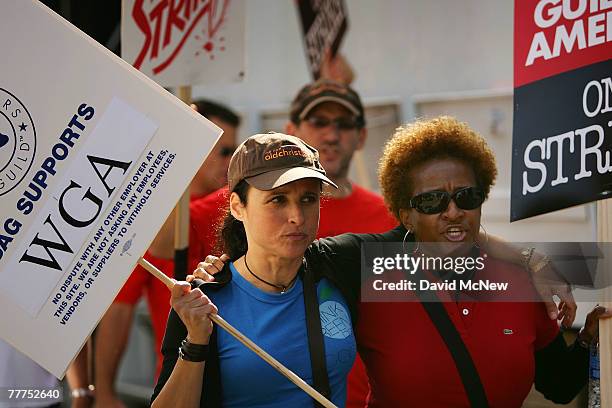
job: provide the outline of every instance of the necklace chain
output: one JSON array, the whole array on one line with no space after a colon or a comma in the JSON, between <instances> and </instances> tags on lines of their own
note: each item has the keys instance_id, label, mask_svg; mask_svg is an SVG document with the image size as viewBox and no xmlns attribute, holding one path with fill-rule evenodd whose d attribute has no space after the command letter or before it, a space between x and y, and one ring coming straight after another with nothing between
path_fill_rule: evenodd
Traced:
<instances>
[{"instance_id":1,"label":"necklace chain","mask_svg":"<svg viewBox=\"0 0 612 408\"><path fill-rule=\"evenodd\" d=\"M252 271L248 266L246 254L244 256L244 261L246 268L251 275L260 281L268 285L281 290L280 294L284 294L293 284L296 280L298 276L298 274L296 274L288 284L289 285L281 285L272 283L265 280L258 276L254 273Z\"/></svg>"}]
</instances>

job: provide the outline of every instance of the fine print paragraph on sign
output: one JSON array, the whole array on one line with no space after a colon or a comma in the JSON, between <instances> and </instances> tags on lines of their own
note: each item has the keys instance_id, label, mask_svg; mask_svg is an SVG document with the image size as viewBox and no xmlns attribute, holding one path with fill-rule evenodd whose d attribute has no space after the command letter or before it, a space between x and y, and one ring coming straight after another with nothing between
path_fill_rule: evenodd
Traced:
<instances>
[{"instance_id":1,"label":"fine print paragraph on sign","mask_svg":"<svg viewBox=\"0 0 612 408\"><path fill-rule=\"evenodd\" d=\"M114 252L119 251L119 256L132 256L129 251L131 244L136 235L130 231L132 224L149 201L151 195L173 163L175 155L165 150L156 153L149 151L145 159L141 162L137 170L114 204L110 212L99 226L92 239L88 241L78 255L78 259L72 270L53 297L51 302L57 306L53 316L58 319L60 325L67 325L71 317L77 312L79 305L87 295L88 291L94 287L96 280L104 271L105 265Z\"/></svg>"}]
</instances>

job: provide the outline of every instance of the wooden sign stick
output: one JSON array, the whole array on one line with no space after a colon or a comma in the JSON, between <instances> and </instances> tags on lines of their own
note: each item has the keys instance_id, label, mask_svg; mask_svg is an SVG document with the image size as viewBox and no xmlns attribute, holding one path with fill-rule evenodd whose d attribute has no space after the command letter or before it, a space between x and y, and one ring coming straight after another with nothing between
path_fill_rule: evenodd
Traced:
<instances>
[{"instance_id":1,"label":"wooden sign stick","mask_svg":"<svg viewBox=\"0 0 612 408\"><path fill-rule=\"evenodd\" d=\"M189 235L189 220L190 214L189 210L190 198L190 187L188 186L176 205L175 210L174 245L175 250L174 257L174 276L179 280L184 280L187 273ZM178 97L187 105L191 104L191 86L182 86L178 88Z\"/></svg>"},{"instance_id":2,"label":"wooden sign stick","mask_svg":"<svg viewBox=\"0 0 612 408\"><path fill-rule=\"evenodd\" d=\"M282 374L305 392L322 405L327 408L338 408L298 376L261 348L217 314L211 314L210 319L233 336L261 358ZM138 263L149 272L163 283L171 290L174 285L174 281L150 263L145 258L139 258Z\"/></svg>"}]
</instances>

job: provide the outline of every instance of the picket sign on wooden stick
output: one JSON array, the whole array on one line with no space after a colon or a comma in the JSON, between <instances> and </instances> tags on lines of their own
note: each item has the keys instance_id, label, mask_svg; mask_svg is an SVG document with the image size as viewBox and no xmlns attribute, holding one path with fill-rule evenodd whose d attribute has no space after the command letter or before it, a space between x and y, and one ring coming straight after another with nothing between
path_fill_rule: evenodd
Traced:
<instances>
[{"instance_id":1,"label":"picket sign on wooden stick","mask_svg":"<svg viewBox=\"0 0 612 408\"><path fill-rule=\"evenodd\" d=\"M262 349L247 337L217 314L210 314L210 319L229 333L278 371L309 395L326 408L337 408L336 406L294 373L283 365L277 360ZM138 263L150 273L163 283L171 290L174 285L174 281L153 265L143 258L139 258Z\"/></svg>"},{"instance_id":2,"label":"picket sign on wooden stick","mask_svg":"<svg viewBox=\"0 0 612 408\"><path fill-rule=\"evenodd\" d=\"M600 361L600 381L601 407L612 407L612 319L604 319L599 321L599 339ZM598 241L603 243L612 242L612 199L602 200L597 202L597 209ZM612 289L607 286L604 291L603 298L600 303L608 309L612 309ZM612 273L612 269L606 265L604 272L608 274ZM606 278L606 283L609 284L610 280ZM608 260L608 264L612 263Z\"/></svg>"},{"instance_id":3,"label":"picket sign on wooden stick","mask_svg":"<svg viewBox=\"0 0 612 408\"><path fill-rule=\"evenodd\" d=\"M179 280L184 279L187 273L187 262L189 239L189 218L190 190L188 186L187 188L177 203L175 209L174 247L175 248L174 263L174 276ZM178 98L189 106L191 103L191 86L182 86L178 88Z\"/></svg>"}]
</instances>

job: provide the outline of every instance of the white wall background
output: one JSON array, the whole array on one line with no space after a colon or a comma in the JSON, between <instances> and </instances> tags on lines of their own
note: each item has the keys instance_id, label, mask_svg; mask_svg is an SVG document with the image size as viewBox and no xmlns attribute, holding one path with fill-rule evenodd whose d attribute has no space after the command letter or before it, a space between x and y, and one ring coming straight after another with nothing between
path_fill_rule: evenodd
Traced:
<instances>
[{"instance_id":1,"label":"white wall background","mask_svg":"<svg viewBox=\"0 0 612 408\"><path fill-rule=\"evenodd\" d=\"M414 116L411 95L417 94L482 89L510 88L512 84L512 56L513 2L508 0L346 0L350 26L342 46L342 50L358 75L353 85L366 102L383 98L395 97L402 103L403 119L408 120ZM235 108L243 114L245 121L240 135L244 137L261 130L258 115L260 109L275 108L288 104L299 88L310 80L300 35L301 29L293 0L246 0L247 8L247 70L247 76L243 83L194 87L193 96L217 99Z\"/></svg>"}]
</instances>

